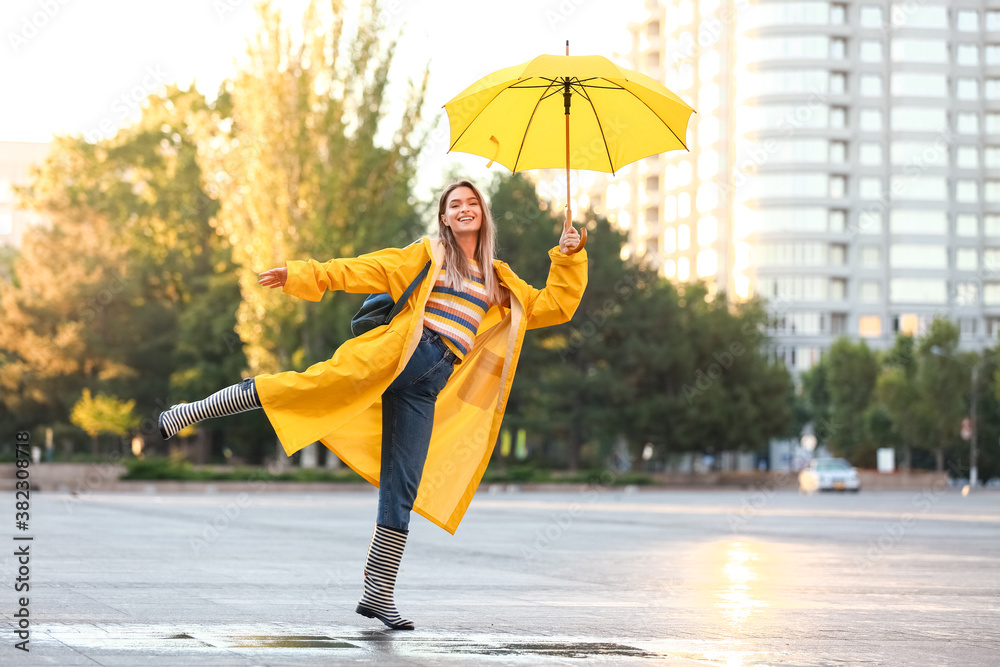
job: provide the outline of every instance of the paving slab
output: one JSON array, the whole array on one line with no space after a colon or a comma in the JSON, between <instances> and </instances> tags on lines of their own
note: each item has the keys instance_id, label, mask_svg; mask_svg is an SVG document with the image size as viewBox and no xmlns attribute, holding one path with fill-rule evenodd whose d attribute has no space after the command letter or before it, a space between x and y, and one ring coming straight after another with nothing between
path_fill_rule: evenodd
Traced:
<instances>
[{"instance_id":1,"label":"paving slab","mask_svg":"<svg viewBox=\"0 0 1000 667\"><path fill-rule=\"evenodd\" d=\"M333 664L439 665L673 664L682 665L996 665L1000 642L1000 493L983 491L966 496L938 485L917 491L804 496L766 486L750 491L629 492L602 487L565 492L480 492L454 536L414 514L397 585L397 606L418 628L412 632L394 631L354 613L377 502L375 489L333 493L270 494L264 485L258 492L179 494L121 493L33 494L30 531L9 531L0 567L2 577L0 665L310 665ZM30 535L30 653L16 650L15 620L16 538Z\"/></svg>"}]
</instances>

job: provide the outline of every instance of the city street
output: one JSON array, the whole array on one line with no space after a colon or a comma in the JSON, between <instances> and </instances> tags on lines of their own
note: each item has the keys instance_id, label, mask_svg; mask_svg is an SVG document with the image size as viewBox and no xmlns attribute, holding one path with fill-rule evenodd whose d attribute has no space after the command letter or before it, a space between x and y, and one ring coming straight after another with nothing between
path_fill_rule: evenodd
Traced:
<instances>
[{"instance_id":1,"label":"city street","mask_svg":"<svg viewBox=\"0 0 1000 667\"><path fill-rule=\"evenodd\" d=\"M270 494L263 483L259 492L243 494L33 494L30 531L9 534L2 561L4 626L0 663L7 665L317 665L321 664L466 665L608 664L749 665L996 665L1000 640L1000 493L983 491L965 497L953 489L807 496L775 490L676 492L611 489L541 493L482 487L454 537L414 514L395 596L402 615L417 624L414 632L394 632L354 613L376 506L376 490L306 495ZM17 650L14 613L21 595L29 597L30 654ZM30 593L14 592L19 565L14 549L30 543ZM33 541L9 541L29 534Z\"/></svg>"}]
</instances>

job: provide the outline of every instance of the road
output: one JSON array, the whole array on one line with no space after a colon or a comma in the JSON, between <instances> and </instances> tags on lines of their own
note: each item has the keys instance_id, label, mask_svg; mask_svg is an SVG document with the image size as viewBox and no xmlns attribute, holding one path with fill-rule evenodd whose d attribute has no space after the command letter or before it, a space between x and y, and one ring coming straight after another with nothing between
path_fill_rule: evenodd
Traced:
<instances>
[{"instance_id":1,"label":"road","mask_svg":"<svg viewBox=\"0 0 1000 667\"><path fill-rule=\"evenodd\" d=\"M598 486L583 492L542 493L481 489L454 537L415 514L397 586L397 605L418 629L396 633L354 613L376 505L376 490L307 495L257 493L164 495L108 493L32 495L30 531L8 530L9 547L0 562L4 630L0 665L317 665L322 664L469 665L609 664L746 665L996 665L1000 642L1000 493L983 491L966 496L941 487L918 491L804 496L770 489L717 492L626 491ZM30 543L29 654L16 649L18 549Z\"/></svg>"}]
</instances>

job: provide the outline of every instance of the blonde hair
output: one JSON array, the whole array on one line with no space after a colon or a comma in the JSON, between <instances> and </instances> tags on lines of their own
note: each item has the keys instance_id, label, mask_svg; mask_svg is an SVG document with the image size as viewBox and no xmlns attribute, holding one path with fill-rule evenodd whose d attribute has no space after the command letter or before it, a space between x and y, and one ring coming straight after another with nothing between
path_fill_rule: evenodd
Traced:
<instances>
[{"instance_id":1,"label":"blonde hair","mask_svg":"<svg viewBox=\"0 0 1000 667\"><path fill-rule=\"evenodd\" d=\"M480 191L470 181L462 180L448 185L440 197L438 220L438 238L444 242L445 250L446 286L455 289L462 289L464 277L470 276L470 267L465 254L451 229L443 222L448 197L458 187L467 187L473 192L479 204L482 218L475 254L475 259L484 275L484 289L488 297L490 305L505 303L509 292L500 282L493 267L496 244L496 228L490 211Z\"/></svg>"}]
</instances>

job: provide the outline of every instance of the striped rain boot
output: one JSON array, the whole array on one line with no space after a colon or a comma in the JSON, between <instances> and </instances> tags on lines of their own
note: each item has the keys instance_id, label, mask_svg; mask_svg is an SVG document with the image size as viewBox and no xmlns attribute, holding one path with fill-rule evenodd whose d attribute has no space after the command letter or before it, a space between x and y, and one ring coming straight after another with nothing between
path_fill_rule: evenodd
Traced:
<instances>
[{"instance_id":1,"label":"striped rain boot","mask_svg":"<svg viewBox=\"0 0 1000 667\"><path fill-rule=\"evenodd\" d=\"M402 630L414 630L413 622L400 617L394 602L394 587L400 562L408 534L408 530L401 530L382 525L376 524L364 572L364 594L356 609L357 613L367 617L379 619L391 629Z\"/></svg>"},{"instance_id":2,"label":"striped rain boot","mask_svg":"<svg viewBox=\"0 0 1000 667\"><path fill-rule=\"evenodd\" d=\"M208 418L232 415L262 407L255 386L253 378L247 378L239 383L224 389L196 403L174 405L159 416L158 423L162 438L168 439L189 425Z\"/></svg>"}]
</instances>

